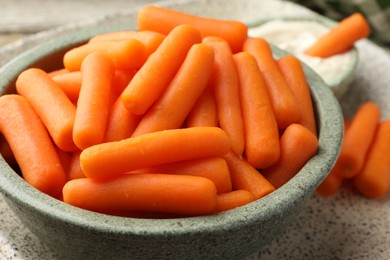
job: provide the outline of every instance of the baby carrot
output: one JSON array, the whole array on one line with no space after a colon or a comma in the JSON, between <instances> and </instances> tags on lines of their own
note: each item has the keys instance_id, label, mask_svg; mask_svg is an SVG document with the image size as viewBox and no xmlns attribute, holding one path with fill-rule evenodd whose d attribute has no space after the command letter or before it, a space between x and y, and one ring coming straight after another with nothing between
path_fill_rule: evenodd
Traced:
<instances>
[{"instance_id":1,"label":"baby carrot","mask_svg":"<svg viewBox=\"0 0 390 260\"><path fill-rule=\"evenodd\" d=\"M370 27L367 20L365 18L361 13L355 13L344 19L317 40L311 47L306 50L307 55L325 58L348 51L354 44L358 40L368 37L370 33Z\"/></svg>"},{"instance_id":2,"label":"baby carrot","mask_svg":"<svg viewBox=\"0 0 390 260\"><path fill-rule=\"evenodd\" d=\"M218 126L218 121L217 108L212 87L211 84L208 84L203 92L196 102L186 118L186 126L189 127L204 126L208 126L212 127Z\"/></svg>"},{"instance_id":3,"label":"baby carrot","mask_svg":"<svg viewBox=\"0 0 390 260\"><path fill-rule=\"evenodd\" d=\"M217 196L215 185L209 180L203 177L193 176L162 174L135 174L131 175L126 175L104 182L97 182L91 179L87 178L78 179L69 181L64 187L63 192L65 202L78 207L102 213L110 212L131 211L138 211L170 213L191 216L211 214L215 212Z\"/></svg>"},{"instance_id":4,"label":"baby carrot","mask_svg":"<svg viewBox=\"0 0 390 260\"><path fill-rule=\"evenodd\" d=\"M51 78L52 77L63 74L69 73L69 71L67 69L63 68L59 69L58 69L48 72L48 74Z\"/></svg>"},{"instance_id":5,"label":"baby carrot","mask_svg":"<svg viewBox=\"0 0 390 260\"><path fill-rule=\"evenodd\" d=\"M70 72L58 74L52 76L53 81L57 83L65 93L72 102L77 102L81 86L81 71L73 71L75 72ZM128 84L137 71L135 70L122 70L116 69L114 75L112 86L112 91L115 96L119 96Z\"/></svg>"},{"instance_id":6,"label":"baby carrot","mask_svg":"<svg viewBox=\"0 0 390 260\"><path fill-rule=\"evenodd\" d=\"M317 188L317 193L323 196L330 196L335 194L343 183L343 179L337 171L337 170L334 166L331 171L328 175ZM345 139L345 134L350 125L350 120L348 120L344 119L344 137Z\"/></svg>"},{"instance_id":7,"label":"baby carrot","mask_svg":"<svg viewBox=\"0 0 390 260\"><path fill-rule=\"evenodd\" d=\"M374 102L365 102L359 107L354 116L348 129L345 134L345 136L338 159L335 166L341 177L346 178L352 178L362 170L367 153L376 133L380 118L380 109Z\"/></svg>"},{"instance_id":8,"label":"baby carrot","mask_svg":"<svg viewBox=\"0 0 390 260\"><path fill-rule=\"evenodd\" d=\"M290 55L280 58L277 62L278 66L282 74L285 79L287 84L292 91L299 105L300 119L296 122L304 126L317 136L316 124L316 120L314 114L313 107L310 90L307 82L306 77L301 63L295 56Z\"/></svg>"},{"instance_id":9,"label":"baby carrot","mask_svg":"<svg viewBox=\"0 0 390 260\"><path fill-rule=\"evenodd\" d=\"M299 124L292 124L286 128L280 139L281 154L279 160L273 165L263 170L262 173L267 180L277 189L289 181L293 177L294 177L316 152L318 147L318 139L311 131Z\"/></svg>"},{"instance_id":10,"label":"baby carrot","mask_svg":"<svg viewBox=\"0 0 390 260\"><path fill-rule=\"evenodd\" d=\"M160 165L154 166L147 168L138 169L130 173L158 173L173 174L190 175L204 177L211 180L215 184L218 194L223 193L229 192L232 190L232 186L230 177L230 173L226 162L223 158L217 157L208 157L210 158L205 158L190 160L183 161Z\"/></svg>"},{"instance_id":11,"label":"baby carrot","mask_svg":"<svg viewBox=\"0 0 390 260\"><path fill-rule=\"evenodd\" d=\"M154 53L150 56L142 67L136 74L122 94L122 101L125 105L132 113L140 115L144 114L155 101L159 98L170 82L182 64L189 50L193 44L201 42L201 36L200 32L190 25L181 25L172 30L166 37Z\"/></svg>"},{"instance_id":12,"label":"baby carrot","mask_svg":"<svg viewBox=\"0 0 390 260\"><path fill-rule=\"evenodd\" d=\"M142 118L139 123L132 136L136 136L147 133L169 129L180 128L197 100L204 90L209 80L214 62L214 54L213 49L206 45L201 44L194 44L190 49L182 65L163 94L151 107Z\"/></svg>"},{"instance_id":13,"label":"baby carrot","mask_svg":"<svg viewBox=\"0 0 390 260\"><path fill-rule=\"evenodd\" d=\"M115 96L118 97L122 94L123 90L127 87L131 80L134 76L136 74L137 70L122 70L116 69L115 71L113 80L112 85L112 91Z\"/></svg>"},{"instance_id":14,"label":"baby carrot","mask_svg":"<svg viewBox=\"0 0 390 260\"><path fill-rule=\"evenodd\" d=\"M217 195L217 199L216 212L221 212L225 211L241 206L245 205L255 200L253 196L249 191L245 190L236 190L234 191L233 191Z\"/></svg>"},{"instance_id":15,"label":"baby carrot","mask_svg":"<svg viewBox=\"0 0 390 260\"><path fill-rule=\"evenodd\" d=\"M21 170L23 178L34 187L47 194L54 197L58 197L61 193L62 188L65 183L65 174L56 150L48 133L38 116L28 101L23 96L11 94L0 97L0 132L4 135L10 146L17 162Z\"/></svg>"},{"instance_id":16,"label":"baby carrot","mask_svg":"<svg viewBox=\"0 0 390 260\"><path fill-rule=\"evenodd\" d=\"M26 70L19 75L16 82L16 88L18 93L23 96L29 101L36 112L39 116L57 146L64 151L74 151L77 149L72 138L72 132L75 119L76 109L75 107L66 95L56 83L51 78L47 73L40 69L34 68Z\"/></svg>"},{"instance_id":17,"label":"baby carrot","mask_svg":"<svg viewBox=\"0 0 390 260\"><path fill-rule=\"evenodd\" d=\"M275 189L271 183L259 172L245 160L240 159L237 155L231 152L222 157L226 160L231 174L232 188L234 190L247 190L253 195L254 199L258 199L274 191Z\"/></svg>"},{"instance_id":18,"label":"baby carrot","mask_svg":"<svg viewBox=\"0 0 390 260\"><path fill-rule=\"evenodd\" d=\"M215 55L215 62L213 71L210 80L214 91L214 95L217 106L218 119L220 127L225 131L231 140L232 144L232 150L238 155L242 155L245 145L244 123L243 121L240 101L239 92L239 83L236 66L233 59L233 55L226 41L220 42L219 41L206 43L214 49Z\"/></svg>"},{"instance_id":19,"label":"baby carrot","mask_svg":"<svg viewBox=\"0 0 390 260\"><path fill-rule=\"evenodd\" d=\"M139 122L141 118L140 116L132 114L128 109L124 107L123 103L119 97L113 105L110 111L108 116L104 139L105 142L117 141L131 137Z\"/></svg>"},{"instance_id":20,"label":"baby carrot","mask_svg":"<svg viewBox=\"0 0 390 260\"><path fill-rule=\"evenodd\" d=\"M52 76L53 81L57 83L58 85L64 92L72 102L77 102L81 86L81 72L79 71L73 71L75 72L70 72L58 74Z\"/></svg>"},{"instance_id":21,"label":"baby carrot","mask_svg":"<svg viewBox=\"0 0 390 260\"><path fill-rule=\"evenodd\" d=\"M289 125L298 121L300 117L299 108L296 98L287 84L277 65L277 64L273 57L272 51L267 41L262 38L248 38L244 44L244 50L252 54L256 59L263 76L266 82L266 84L270 97L276 120L280 129L284 129Z\"/></svg>"},{"instance_id":22,"label":"baby carrot","mask_svg":"<svg viewBox=\"0 0 390 260\"><path fill-rule=\"evenodd\" d=\"M130 70L135 69L139 69L144 63L147 58L146 50L144 45L137 40L131 39L132 40L110 41L101 41L89 43L84 44L78 47L76 47L66 52L63 58L64 67L70 71L76 71L80 70L83 59L87 56L93 52L100 52L104 54L112 60L114 64L116 69Z\"/></svg>"},{"instance_id":23,"label":"baby carrot","mask_svg":"<svg viewBox=\"0 0 390 260\"><path fill-rule=\"evenodd\" d=\"M390 186L390 120L386 120L381 122L371 148L369 152L362 171L355 176L354 181L355 186L358 191L365 196L372 198L376 198L384 196L389 190Z\"/></svg>"},{"instance_id":24,"label":"baby carrot","mask_svg":"<svg viewBox=\"0 0 390 260\"><path fill-rule=\"evenodd\" d=\"M96 35L89 40L89 43L94 42L100 41L115 40L127 40L134 39L139 41L144 44L146 51L147 55L149 55L155 51L164 39L165 35L154 31L150 31L146 30L142 31L135 31L130 30L126 31L117 31L101 34Z\"/></svg>"},{"instance_id":25,"label":"baby carrot","mask_svg":"<svg viewBox=\"0 0 390 260\"><path fill-rule=\"evenodd\" d=\"M81 178L85 178L85 176L81 169L80 164L80 158L81 150L79 150L72 153L69 169L67 179L67 180L71 180Z\"/></svg>"},{"instance_id":26,"label":"baby carrot","mask_svg":"<svg viewBox=\"0 0 390 260\"><path fill-rule=\"evenodd\" d=\"M215 19L202 17L189 14L173 10L150 5L144 7L139 11L138 18L138 26L140 30L150 30L159 32L167 35L172 29L181 24L191 24L201 32L203 36L217 36L222 38L228 42L231 49L234 53L241 51L243 43L247 36L248 27L243 23L239 21Z\"/></svg>"},{"instance_id":27,"label":"baby carrot","mask_svg":"<svg viewBox=\"0 0 390 260\"><path fill-rule=\"evenodd\" d=\"M324 196L331 196L337 193L337 192L342 184L343 180L343 178L339 176L334 167L328 175L317 188L316 191L319 195Z\"/></svg>"},{"instance_id":28,"label":"baby carrot","mask_svg":"<svg viewBox=\"0 0 390 260\"><path fill-rule=\"evenodd\" d=\"M278 127L275 118L270 99L264 79L260 71L255 58L250 54L246 52L241 52L234 55L234 59L238 73L240 88L240 95L245 134L245 156L248 162L255 168L265 168L275 163L279 158L280 153L279 134Z\"/></svg>"},{"instance_id":29,"label":"baby carrot","mask_svg":"<svg viewBox=\"0 0 390 260\"><path fill-rule=\"evenodd\" d=\"M114 73L114 67L112 61L101 53L95 52L87 56L83 61L81 69L82 77L82 84L78 101L76 114L73 131L73 139L79 149L84 149L92 145L102 142L104 137L110 105L111 95L111 86Z\"/></svg>"},{"instance_id":30,"label":"baby carrot","mask_svg":"<svg viewBox=\"0 0 390 260\"><path fill-rule=\"evenodd\" d=\"M7 163L11 165L12 164L16 163L16 161L12 151L10 147L8 142L7 141L4 137L5 136L0 135L0 153L1 155Z\"/></svg>"},{"instance_id":31,"label":"baby carrot","mask_svg":"<svg viewBox=\"0 0 390 260\"><path fill-rule=\"evenodd\" d=\"M104 143L89 147L82 152L80 157L81 167L86 176L92 178L102 179L121 174L140 168L144 168L156 165L180 161L215 156L221 156L228 152L230 148L230 142L224 131L216 127L192 127L194 128L175 129L155 132L134 137L115 142Z\"/></svg>"}]
</instances>

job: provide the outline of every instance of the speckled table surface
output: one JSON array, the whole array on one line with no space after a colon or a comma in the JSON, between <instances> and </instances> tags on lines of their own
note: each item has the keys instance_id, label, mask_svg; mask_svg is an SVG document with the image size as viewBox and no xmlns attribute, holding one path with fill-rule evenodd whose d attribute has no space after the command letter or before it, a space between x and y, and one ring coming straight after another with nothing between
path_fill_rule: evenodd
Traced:
<instances>
[{"instance_id":1,"label":"speckled table surface","mask_svg":"<svg viewBox=\"0 0 390 260\"><path fill-rule=\"evenodd\" d=\"M306 206L298 217L284 233L269 245L246 259L259 259L390 259L390 193L383 198L374 200L364 198L348 187L344 187L337 195L330 197L322 197L315 195L308 201ZM344 113L347 117L351 116L359 104L367 100L375 101L381 107L383 114L382 119L390 119L390 76L388 72L390 65L390 57L385 50L369 41L360 41L357 46L360 54L360 59L355 79L349 90L340 101ZM173 8L207 16L211 16L238 19L249 22L260 17L305 15L310 16L314 14L299 6L277 0L249 1L202 1L172 1L168 4ZM28 230L23 226L0 196L0 259L59 259L58 255L43 244ZM18 41L0 47L0 65L24 50L64 32L87 26L91 24L111 22L117 20L126 15L130 8L115 15L97 19L91 19L87 22L81 21L22 38ZM21 36L17 33L13 33L17 37Z\"/></svg>"}]
</instances>

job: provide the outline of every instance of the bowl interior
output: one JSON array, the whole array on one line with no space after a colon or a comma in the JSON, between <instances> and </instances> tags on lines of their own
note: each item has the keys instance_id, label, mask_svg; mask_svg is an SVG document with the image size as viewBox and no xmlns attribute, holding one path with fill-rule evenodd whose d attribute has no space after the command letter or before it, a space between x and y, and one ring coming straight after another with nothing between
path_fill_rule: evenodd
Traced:
<instances>
[{"instance_id":1,"label":"bowl interior","mask_svg":"<svg viewBox=\"0 0 390 260\"><path fill-rule=\"evenodd\" d=\"M215 215L175 219L141 219L117 217L92 212L71 206L45 195L29 185L0 157L0 190L7 200L37 212L57 221L66 223L70 226L75 225L84 229L93 230L97 233L105 233L123 236L143 237L146 239L153 236L165 237L174 236L176 240L184 236L200 234L205 235L218 233L238 231L244 226L262 223L266 232L268 221L281 221L291 218L291 212L298 212L302 202L309 198L315 189L326 176L333 166L339 151L342 139L343 123L341 111L337 100L321 78L308 67L304 66L314 103L318 126L319 138L319 148L317 153L292 180L274 192L261 199L247 205ZM50 71L62 67L62 55L69 49L84 42L93 35L104 32L124 29L128 25L122 25L102 28L98 27L67 34L31 49L20 55L0 69L0 94L15 93L14 83L17 77L22 71L30 67L37 67ZM273 47L276 56L282 57L286 53L277 48ZM264 233L265 238L269 235Z\"/></svg>"}]
</instances>

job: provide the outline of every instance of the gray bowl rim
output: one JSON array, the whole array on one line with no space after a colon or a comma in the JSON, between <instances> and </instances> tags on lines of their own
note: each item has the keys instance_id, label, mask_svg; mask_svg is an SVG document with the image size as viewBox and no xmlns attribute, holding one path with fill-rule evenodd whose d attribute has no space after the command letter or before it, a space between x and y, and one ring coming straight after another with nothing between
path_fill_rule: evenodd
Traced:
<instances>
[{"instance_id":1,"label":"gray bowl rim","mask_svg":"<svg viewBox=\"0 0 390 260\"><path fill-rule=\"evenodd\" d=\"M269 219L279 215L306 200L312 195L315 189L328 174L335 162L339 152L343 136L343 121L341 109L335 96L320 77L303 63L303 65L311 90L315 108L322 108L317 111L318 120L319 146L317 153L300 171L297 175L284 185L272 193L254 202L235 209L213 215L183 218L163 219L145 219L118 217L93 212L75 207L55 199L39 191L31 186L12 170L0 155L0 191L8 201L14 202L53 219L85 229L93 230L99 233L113 234L125 236L132 235L146 237L162 237L173 236L178 238L190 234L210 234L238 230L244 226L260 223L265 219ZM0 69L0 95L4 94L8 85L24 70L47 55L72 45L81 44L95 34L118 30L133 29L127 25L114 25L106 27L93 27L70 32L27 50L10 61ZM272 46L275 55L281 57L288 53Z\"/></svg>"}]
</instances>

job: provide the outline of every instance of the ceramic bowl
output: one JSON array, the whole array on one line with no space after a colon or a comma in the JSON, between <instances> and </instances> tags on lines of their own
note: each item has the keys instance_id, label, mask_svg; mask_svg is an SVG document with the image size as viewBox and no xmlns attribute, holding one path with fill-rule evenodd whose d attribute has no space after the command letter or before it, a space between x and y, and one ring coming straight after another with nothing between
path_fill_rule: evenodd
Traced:
<instances>
[{"instance_id":1,"label":"ceramic bowl","mask_svg":"<svg viewBox=\"0 0 390 260\"><path fill-rule=\"evenodd\" d=\"M315 37L319 37L325 32L326 28L331 28L335 26L336 22L320 15L312 17L274 17L253 21L250 25L249 35L263 37L270 42L275 44L279 47L294 54L320 75L330 88L339 100L348 89L354 78L358 63L359 55L357 48L355 46L342 55L338 55L325 59L307 56L303 54L304 46L308 47ZM292 51L297 45L302 47ZM284 34L285 34L283 41L280 37ZM269 27L272 23L274 28ZM260 27L265 28L260 31Z\"/></svg>"},{"instance_id":2,"label":"ceramic bowl","mask_svg":"<svg viewBox=\"0 0 390 260\"><path fill-rule=\"evenodd\" d=\"M0 157L0 190L10 207L26 227L46 244L66 259L235 259L244 257L258 250L280 234L289 224L298 213L333 166L338 154L342 140L343 124L341 111L337 100L321 78L306 66L305 68L313 97L319 132L319 148L317 153L291 181L267 196L247 205L215 215L185 218L167 219L137 219L111 216L92 212L71 206L45 195L29 185ZM38 67L48 71L60 68L62 64L62 56L66 50L85 41L92 35L119 28L114 26L109 28L96 27L90 30L71 33L47 42L27 51L11 61L0 69L0 95L15 92L14 82L19 73L30 67ZM275 55L280 57L286 53L274 47Z\"/></svg>"}]
</instances>

